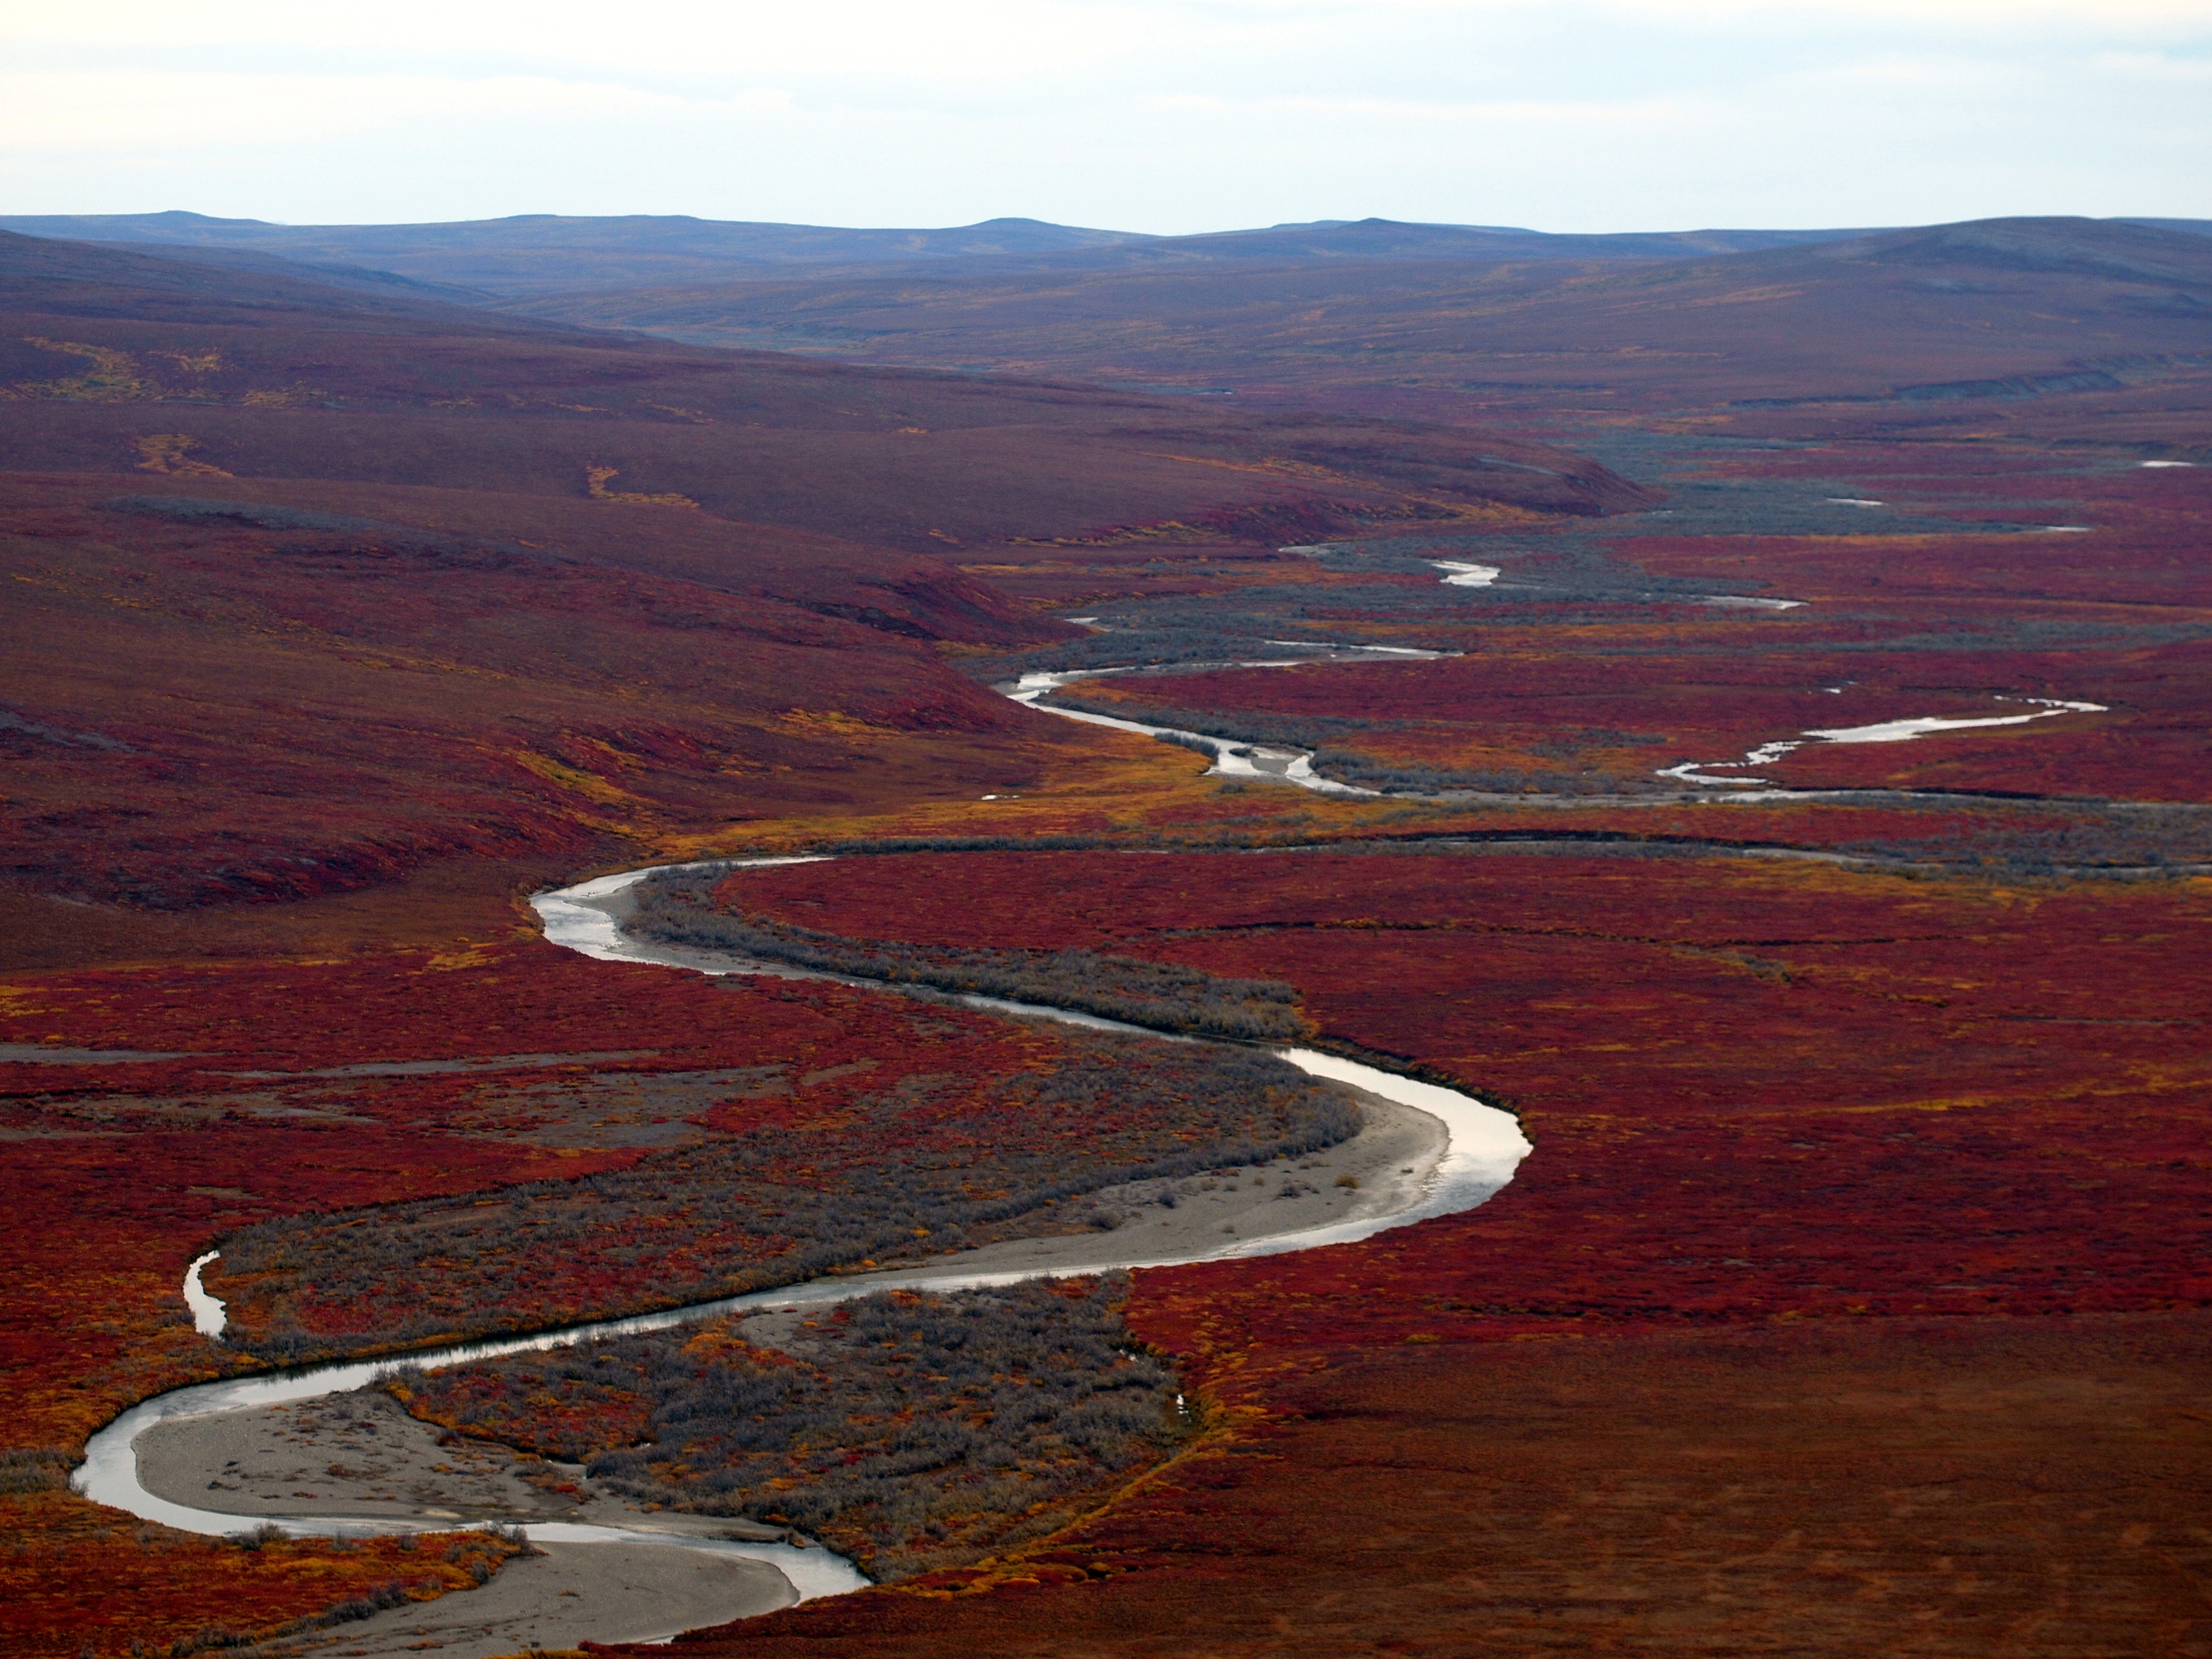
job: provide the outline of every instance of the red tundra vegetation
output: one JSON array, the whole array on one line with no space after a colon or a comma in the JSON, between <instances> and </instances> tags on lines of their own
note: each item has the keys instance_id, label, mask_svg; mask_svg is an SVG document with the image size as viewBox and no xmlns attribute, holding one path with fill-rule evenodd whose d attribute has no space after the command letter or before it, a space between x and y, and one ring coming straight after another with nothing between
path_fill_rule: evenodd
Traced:
<instances>
[{"instance_id":1,"label":"red tundra vegetation","mask_svg":"<svg viewBox=\"0 0 2212 1659\"><path fill-rule=\"evenodd\" d=\"M1671 1601L1712 1571L1729 1590L1683 1627L1686 1652L1721 1639L1812 1640L1844 1585L1872 1586L1878 1606L1923 1605L1962 1653L2039 1602L2035 1575L2070 1559L2111 1567L2119 1651L2185 1626L2190 1596L2165 1556L2113 1557L2100 1528L2193 1548L2186 1380L2212 1297L2212 1222L2203 1212L2206 1071L2194 1021L2205 989L2185 944L2208 920L2206 883L2017 888L1741 860L1305 853L1257 855L975 854L930 860L854 859L744 876L746 907L848 933L1009 945L1109 948L1300 983L1326 1036L1430 1066L1517 1109L1536 1149L1506 1191L1480 1209L1337 1249L1137 1274L1129 1317L1224 1407L1258 1413L1232 1452L1193 1463L1043 1553L923 1584L958 1596L944 1609L804 1610L719 1634L736 1649L873 1651L861 1620L885 1620L911 1651L1001 1643L1029 1620L1109 1651L1133 1651L1206 1605L1226 1652L1267 1652L1270 1607L1330 1652L1463 1638L1517 1648L1576 1629L1644 1630L1623 1581ZM2004 1539L1975 1587L1947 1565L1906 1565L1917 1523L1878 1528L1883 1485L1929 1492L1929 1547L1979 1519ZM2051 1500L2022 1497L2018 1459L2045 1456L2055 1436L2068 1448L2042 1469ZM2059 1615L2020 1650L2075 1651L2082 1626ZM1032 1588L1135 1577L1041 1601ZM1680 1453L1610 1463L1649 1437ZM2087 1495L2113 1472L2128 1496L2118 1507Z\"/></svg>"},{"instance_id":2,"label":"red tundra vegetation","mask_svg":"<svg viewBox=\"0 0 2212 1659\"><path fill-rule=\"evenodd\" d=\"M1226 1273L1249 1292L1208 1289L1209 1319L1234 1305L1269 1329L1303 1329L1300 1276L1360 1255L1378 1291L1355 1306L1324 1290L1312 1312L1338 1331L1371 1317L1474 1334L1527 1318L1632 1322L1772 1316L2124 1311L2195 1306L2212 1293L2204 1221L2188 1221L2206 1073L2193 1012L2205 989L2183 944L2212 914L2204 881L2040 889L1962 879L1920 880L1763 860L1537 857L1503 850L1476 854L975 854L933 860L926 882L884 857L744 873L747 907L847 933L1006 945L1099 946L1299 985L1324 1036L1427 1066L1511 1103L1539 1149L1500 1202L1422 1231L1463 1234L1462 1283L1421 1248L1395 1289L1380 1265L1413 1248L1414 1233L1263 1265L1186 1270L1201 1282ZM1139 1323L1154 1292L1139 1279ZM1055 910L1044 893L1084 895ZM1984 1230L2008 1213L1999 1244Z\"/></svg>"},{"instance_id":3,"label":"red tundra vegetation","mask_svg":"<svg viewBox=\"0 0 2212 1659\"><path fill-rule=\"evenodd\" d=\"M2065 1322L1918 1320L1772 1325L1512 1342L1257 1347L1202 1368L1209 1386L1240 1401L1234 1437L1174 1465L1085 1524L999 1562L695 1634L686 1650L713 1655L945 1656L1064 1650L1134 1658L1205 1640L1206 1652L1235 1656L1636 1651L1688 1658L1724 1650L2033 1656L2186 1653L2203 1629L2201 1355L2212 1321L2198 1316ZM2094 1594L2053 1585L2094 1575Z\"/></svg>"},{"instance_id":4,"label":"red tundra vegetation","mask_svg":"<svg viewBox=\"0 0 2212 1659\"><path fill-rule=\"evenodd\" d=\"M0 1571L0 1642L9 1652L29 1655L149 1655L168 1659L287 1638L331 1639L324 1632L386 1608L473 1589L523 1547L496 1533L472 1532L348 1540L280 1539L242 1528L239 1540L212 1540L118 1516L59 1491L0 1495L0 1521L15 1546Z\"/></svg>"}]
</instances>

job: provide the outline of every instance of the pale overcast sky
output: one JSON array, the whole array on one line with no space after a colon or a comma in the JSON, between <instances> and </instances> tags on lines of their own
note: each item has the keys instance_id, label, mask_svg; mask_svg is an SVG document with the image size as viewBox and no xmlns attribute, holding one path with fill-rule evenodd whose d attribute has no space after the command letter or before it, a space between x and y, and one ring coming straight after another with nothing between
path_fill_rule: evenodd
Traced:
<instances>
[{"instance_id":1,"label":"pale overcast sky","mask_svg":"<svg viewBox=\"0 0 2212 1659\"><path fill-rule=\"evenodd\" d=\"M377 0L343 7L296 0L95 0L70 7L15 0L0 10L0 213L135 212L173 208L303 223L449 220L526 213L649 213L855 225L941 226L1007 214L1160 234L1362 216L1570 230L1902 224L2019 213L2212 216L2212 0Z\"/></svg>"}]
</instances>

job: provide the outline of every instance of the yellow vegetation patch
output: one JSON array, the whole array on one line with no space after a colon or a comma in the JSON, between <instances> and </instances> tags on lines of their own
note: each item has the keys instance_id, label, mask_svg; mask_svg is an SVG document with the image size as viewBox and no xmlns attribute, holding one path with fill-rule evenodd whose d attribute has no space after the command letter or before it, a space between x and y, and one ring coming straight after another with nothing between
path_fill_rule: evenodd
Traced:
<instances>
[{"instance_id":1,"label":"yellow vegetation patch","mask_svg":"<svg viewBox=\"0 0 2212 1659\"><path fill-rule=\"evenodd\" d=\"M209 463L190 459L185 452L200 447L198 441L183 434L141 434L134 442L142 458L137 469L163 474L206 476L227 477L234 476Z\"/></svg>"},{"instance_id":2,"label":"yellow vegetation patch","mask_svg":"<svg viewBox=\"0 0 2212 1659\"><path fill-rule=\"evenodd\" d=\"M1382 522L1521 524L1547 521L1548 514L1487 499L1455 500L1408 495L1398 505L1366 501L1355 506L1365 520ZM1237 538L1237 532L1218 526L1207 527L1170 520L1139 526L1117 526L1094 535L1043 538L1006 537L1005 545L1022 547L1109 548L1153 541L1217 544ZM1247 471L1272 471L1273 468L1237 464L1202 462ZM1004 568L1031 571L1054 568L1048 565L1033 564ZM1118 596L1119 590L1107 590L1098 597ZM1053 604L1088 602L1078 599Z\"/></svg>"},{"instance_id":3,"label":"yellow vegetation patch","mask_svg":"<svg viewBox=\"0 0 2212 1659\"><path fill-rule=\"evenodd\" d=\"M327 392L297 382L288 388L247 391L240 399L246 407L264 408L288 408L326 399Z\"/></svg>"},{"instance_id":4,"label":"yellow vegetation patch","mask_svg":"<svg viewBox=\"0 0 2212 1659\"><path fill-rule=\"evenodd\" d=\"M1770 286L1741 290L1686 302L1690 307L1705 307L1724 305L1771 301L1795 297L1802 293L1802 289L1779 286Z\"/></svg>"},{"instance_id":5,"label":"yellow vegetation patch","mask_svg":"<svg viewBox=\"0 0 2212 1659\"><path fill-rule=\"evenodd\" d=\"M58 1006L40 1000L37 993L27 987L0 985L0 1015L18 1017L59 1012ZM56 1034L51 1040L58 1040L59 1034Z\"/></svg>"},{"instance_id":6,"label":"yellow vegetation patch","mask_svg":"<svg viewBox=\"0 0 2212 1659\"><path fill-rule=\"evenodd\" d=\"M43 382L19 382L13 389L19 396L103 403L148 400L159 397L161 388L144 376L129 353L82 343L51 340L40 337L22 337L26 343L47 351L86 358L91 366L78 376Z\"/></svg>"},{"instance_id":7,"label":"yellow vegetation patch","mask_svg":"<svg viewBox=\"0 0 2212 1659\"><path fill-rule=\"evenodd\" d=\"M1694 435L1708 428L1733 424L1735 419L1733 416L1712 415L1661 418L1632 417L1595 417L1593 424L1637 428L1658 432Z\"/></svg>"},{"instance_id":8,"label":"yellow vegetation patch","mask_svg":"<svg viewBox=\"0 0 2212 1659\"><path fill-rule=\"evenodd\" d=\"M629 504L696 507L697 503L691 498L675 493L653 494L616 492L606 489L608 483L619 476L619 469L598 465L587 465L585 469L590 498L598 501Z\"/></svg>"},{"instance_id":9,"label":"yellow vegetation patch","mask_svg":"<svg viewBox=\"0 0 2212 1659\"><path fill-rule=\"evenodd\" d=\"M1439 516L1446 522L1531 523L1545 521L1548 515L1530 509L1492 500L1455 501L1430 496L1418 496L1410 498L1419 505L1440 510ZM1414 517L1411 511L1401 516Z\"/></svg>"},{"instance_id":10,"label":"yellow vegetation patch","mask_svg":"<svg viewBox=\"0 0 2212 1659\"><path fill-rule=\"evenodd\" d=\"M1222 781L1206 775L1206 760L1188 750L1102 728L1075 727L1068 741L1035 752L1030 781L994 800L937 800L911 803L885 810L817 811L781 818L747 820L740 829L672 833L662 838L661 849L669 857L706 858L728 851L733 845L779 852L841 839L906 836L1088 834L1224 822ZM1240 825L1309 831L1318 822L1333 824L1407 816L1402 804L1336 801L1285 786L1261 786L1234 794L1229 811Z\"/></svg>"},{"instance_id":11,"label":"yellow vegetation patch","mask_svg":"<svg viewBox=\"0 0 2212 1659\"><path fill-rule=\"evenodd\" d=\"M530 772L602 805L635 807L644 804L636 796L592 774L526 750L507 750L507 757Z\"/></svg>"},{"instance_id":12,"label":"yellow vegetation patch","mask_svg":"<svg viewBox=\"0 0 2212 1659\"><path fill-rule=\"evenodd\" d=\"M487 964L492 960L486 945L469 945L456 951L434 953L421 972L447 972L466 969Z\"/></svg>"},{"instance_id":13,"label":"yellow vegetation patch","mask_svg":"<svg viewBox=\"0 0 2212 1659\"><path fill-rule=\"evenodd\" d=\"M1355 482L1342 474L1328 468L1286 458L1269 457L1256 462L1234 461L1224 459L1200 457L1169 452L1145 452L1157 458L1241 473L1298 477L1302 478L1348 483Z\"/></svg>"},{"instance_id":14,"label":"yellow vegetation patch","mask_svg":"<svg viewBox=\"0 0 2212 1659\"><path fill-rule=\"evenodd\" d=\"M830 736L855 744L910 740L913 734L891 726L872 723L837 711L816 711L793 709L785 712L777 723L782 729L800 736Z\"/></svg>"}]
</instances>

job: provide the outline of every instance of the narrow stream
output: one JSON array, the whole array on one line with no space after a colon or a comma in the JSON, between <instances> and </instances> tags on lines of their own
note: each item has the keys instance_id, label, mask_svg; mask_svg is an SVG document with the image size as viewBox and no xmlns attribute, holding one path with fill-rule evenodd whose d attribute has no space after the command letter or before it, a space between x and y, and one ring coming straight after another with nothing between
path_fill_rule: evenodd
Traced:
<instances>
[{"instance_id":1,"label":"narrow stream","mask_svg":"<svg viewBox=\"0 0 2212 1659\"><path fill-rule=\"evenodd\" d=\"M1284 745L1244 743L1041 702L1048 693L1074 681L1127 671L1110 670L1029 673L1009 687L1000 687L1003 695L1038 711L1088 724L1178 741L1212 755L1212 773L1231 778L1273 777L1319 793L1347 797L1375 798L1380 792L1331 780L1313 771L1311 752ZM1221 665L1247 668L1298 666L1307 659L1292 661L1259 661Z\"/></svg>"},{"instance_id":2,"label":"narrow stream","mask_svg":"<svg viewBox=\"0 0 2212 1659\"><path fill-rule=\"evenodd\" d=\"M1432 1116L1443 1126L1447 1148L1422 1187L1378 1213L1194 1252L1151 1252L1105 1243L1098 1262L982 1273L942 1267L825 1279L623 1318L591 1322L537 1334L453 1345L375 1360L329 1363L279 1375L236 1378L176 1389L133 1406L93 1437L73 1485L91 1499L191 1533L222 1534L245 1529L264 1517L191 1507L157 1497L140 1484L135 1441L156 1424L190 1417L285 1404L362 1388L400 1362L431 1370L690 1323L750 1310L826 1304L895 1286L948 1291L1006 1284L1033 1277L1276 1254L1360 1240L1385 1230L1476 1206L1504 1187L1530 1148L1514 1117L1458 1092L1313 1050L1287 1048L1273 1051L1309 1074L1345 1083ZM662 947L629 937L618 926L629 888L655 872L636 869L533 898L549 942L600 960L665 965L713 973L844 979L775 964ZM823 1548L712 1539L678 1532L556 1522L531 1524L532 1537L548 1543L639 1543L745 1556L775 1565L804 1600L861 1589L869 1582L848 1562ZM270 1517L289 1533L349 1536L428 1529L441 1523L385 1515ZM1163 1034L1066 1010L969 996L960 1000L994 1011L1160 1037ZM201 1332L219 1339L224 1305L202 1288L198 1275L216 1251L192 1262L182 1290ZM813 860L775 859L684 867L735 868Z\"/></svg>"},{"instance_id":3,"label":"narrow stream","mask_svg":"<svg viewBox=\"0 0 2212 1659\"><path fill-rule=\"evenodd\" d=\"M1970 729L2015 726L2067 714L2109 712L2106 706L2092 702L2029 696L1996 697L1996 701L2036 705L2033 712L2018 715L1907 717L1855 727L1809 729L1797 738L1772 740L1747 752L1741 760L1725 762L1691 762L1661 769L1657 775L1694 783L1774 789L1768 780L1747 777L1715 777L1707 775L1716 770L1752 770L1771 765L1814 738L1827 744L1852 744L1910 741L1923 736Z\"/></svg>"},{"instance_id":4,"label":"narrow stream","mask_svg":"<svg viewBox=\"0 0 2212 1659\"><path fill-rule=\"evenodd\" d=\"M1811 740L1844 744L1909 740L1921 736L1973 728L2016 726L2069 713L2107 713L2106 705L2035 696L1999 696L1996 700L2038 706L2030 714L1988 717L1909 717L1860 727L1812 730L1761 745L1737 761L1684 762L1654 774L1705 789L1729 788L1741 793L1717 796L1698 793L1559 796L1449 791L1431 794L1398 793L1389 798L1411 801L1502 801L1521 805L1554 802L1574 805L1661 805L1690 799L1727 799L1750 804L1784 799L1844 799L1893 796L1896 790L1845 787L1806 789L1778 785L1759 776L1713 776L1718 771L1751 771L1773 763ZM1337 797L1376 799L1385 793L1334 780L1315 772L1312 752L1285 744L1241 741L1062 707L1042 700L1058 689L1081 680L1138 672L1128 668L1030 673L993 689L1042 714L1174 741L1213 757L1210 774L1232 778L1270 778ZM1299 666L1319 658L1188 665L1184 671ZM1800 601L1716 595L1701 602L1716 605L1795 609ZM1342 650L1433 659L1452 653L1382 647L1339 647ZM1490 568L1431 562L1441 568L1471 572ZM1476 580L1472 576L1450 576L1447 582Z\"/></svg>"}]
</instances>

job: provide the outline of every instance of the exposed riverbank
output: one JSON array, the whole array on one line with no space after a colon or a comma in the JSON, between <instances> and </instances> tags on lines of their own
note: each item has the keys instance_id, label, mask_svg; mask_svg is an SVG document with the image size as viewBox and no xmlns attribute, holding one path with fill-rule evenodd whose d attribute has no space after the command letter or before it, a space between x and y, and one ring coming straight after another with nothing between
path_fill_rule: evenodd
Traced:
<instances>
[{"instance_id":1,"label":"exposed riverbank","mask_svg":"<svg viewBox=\"0 0 2212 1659\"><path fill-rule=\"evenodd\" d=\"M138 1478L148 1492L179 1505L215 1504L245 1524L259 1518L298 1528L301 1521L351 1519L359 1532L362 1516L383 1511L386 1530L524 1523L542 1538L548 1522L631 1528L647 1525L664 1536L625 1543L538 1542L544 1554L512 1559L486 1584L337 1626L311 1644L369 1659L434 1648L443 1659L489 1659L538 1647L572 1647L582 1640L647 1640L793 1604L799 1598L789 1578L771 1562L680 1547L686 1534L708 1538L750 1533L774 1538L779 1529L688 1516L652 1516L604 1498L583 1504L520 1477L578 1474L477 1441L441 1445L437 1430L410 1418L390 1395L373 1389L283 1405L231 1411L161 1423L137 1441Z\"/></svg>"},{"instance_id":2,"label":"exposed riverbank","mask_svg":"<svg viewBox=\"0 0 2212 1659\"><path fill-rule=\"evenodd\" d=\"M544 1553L510 1561L492 1580L472 1590L390 1609L292 1644L310 1654L343 1655L347 1659L396 1659L434 1650L439 1659L490 1659L550 1649L571 1649L582 1642L665 1642L685 1631L773 1611L797 1600L788 1583L772 1568L757 1563L646 1544L553 1544L540 1546Z\"/></svg>"}]
</instances>

